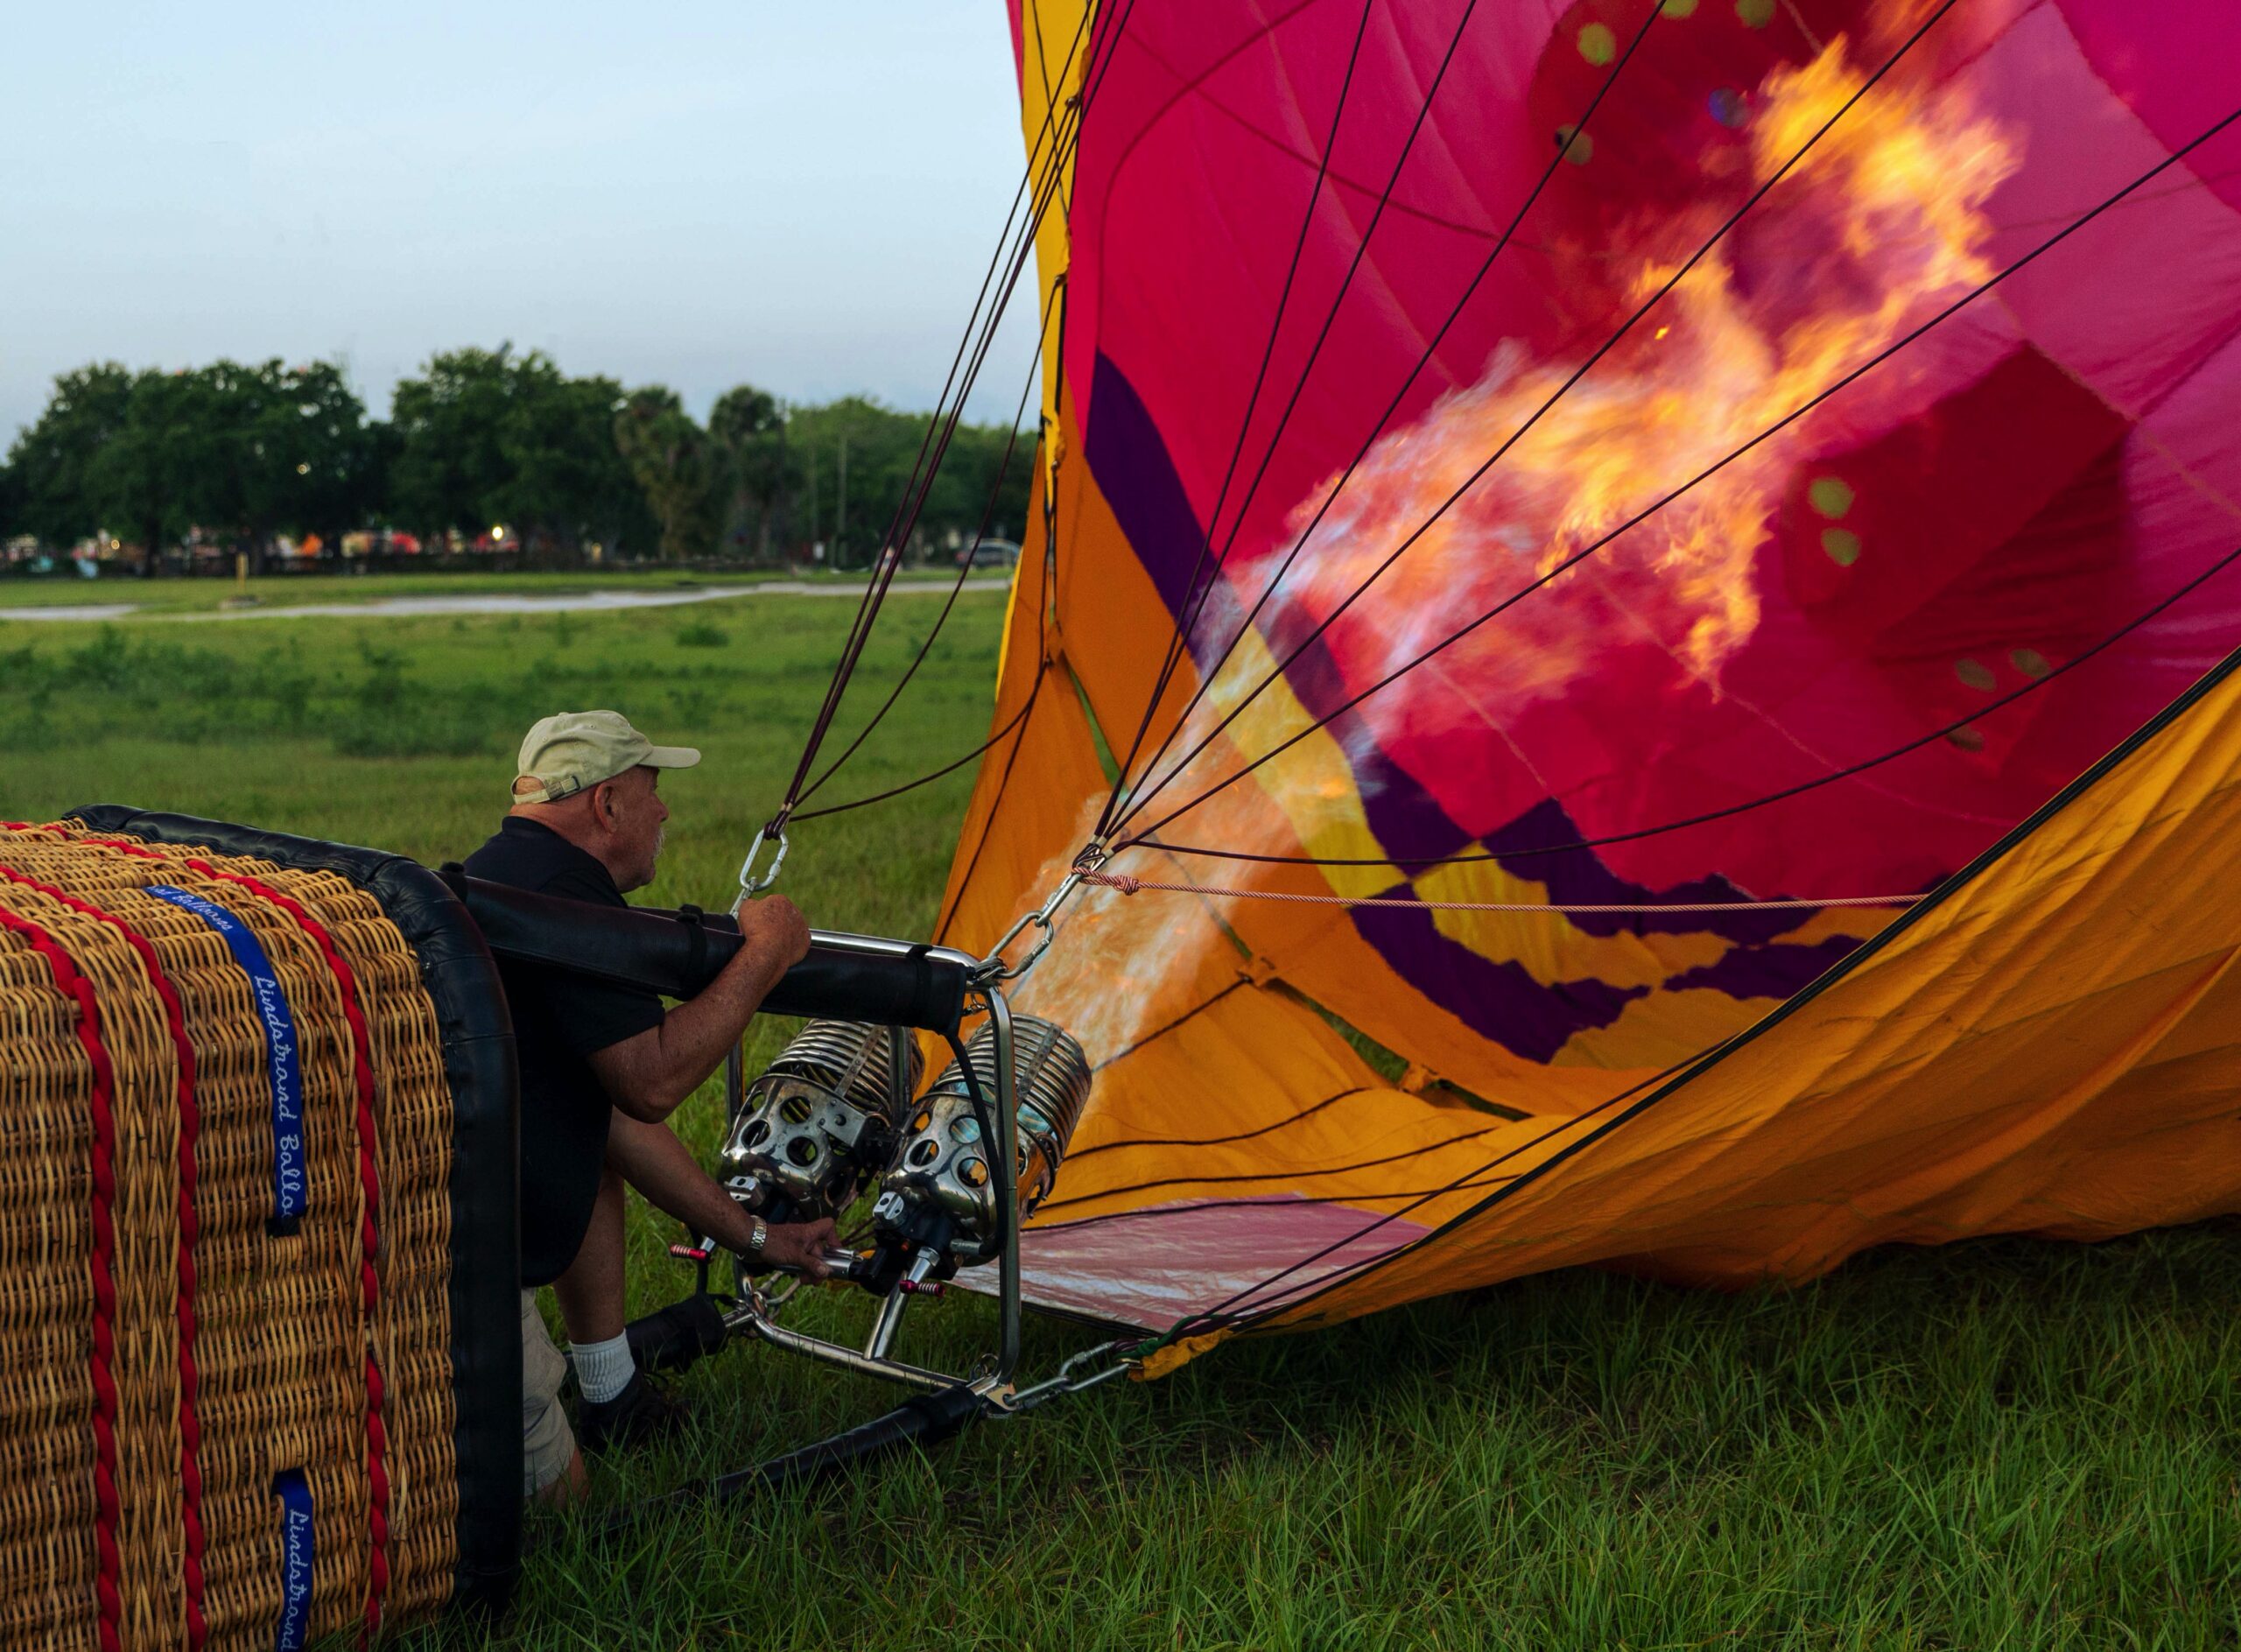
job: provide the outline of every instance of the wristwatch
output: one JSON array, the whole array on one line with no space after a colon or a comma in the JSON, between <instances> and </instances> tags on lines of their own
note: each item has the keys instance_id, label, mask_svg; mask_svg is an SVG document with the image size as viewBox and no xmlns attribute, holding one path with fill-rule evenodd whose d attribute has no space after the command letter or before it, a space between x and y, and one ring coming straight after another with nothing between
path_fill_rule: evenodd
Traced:
<instances>
[{"instance_id":1,"label":"wristwatch","mask_svg":"<svg viewBox=\"0 0 2241 1652\"><path fill-rule=\"evenodd\" d=\"M768 1223L759 1216L752 1217L753 1227L745 1248L745 1254L752 1257L759 1257L763 1250L769 1232Z\"/></svg>"}]
</instances>

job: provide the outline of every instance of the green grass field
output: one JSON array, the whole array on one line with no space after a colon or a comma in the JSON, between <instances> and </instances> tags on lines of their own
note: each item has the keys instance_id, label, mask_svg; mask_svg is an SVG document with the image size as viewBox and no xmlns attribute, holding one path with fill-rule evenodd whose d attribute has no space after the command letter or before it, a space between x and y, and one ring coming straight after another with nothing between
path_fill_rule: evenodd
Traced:
<instances>
[{"instance_id":1,"label":"green grass field","mask_svg":"<svg viewBox=\"0 0 2241 1652\"><path fill-rule=\"evenodd\" d=\"M685 573L653 568L615 571L392 573L365 575L289 573L263 576L249 580L248 590L260 606L362 602L402 596L568 595L611 591L669 591L786 580L844 586L862 584L861 573L834 574L825 571ZM11 608L130 604L137 610L135 618L178 615L216 610L237 591L231 577L163 578L146 582L129 574L88 580L67 574L36 577L11 574L0 578L0 619ZM938 566L902 570L899 580L910 584L943 581L955 573Z\"/></svg>"},{"instance_id":2,"label":"green grass field","mask_svg":"<svg viewBox=\"0 0 2241 1652\"><path fill-rule=\"evenodd\" d=\"M1869 1255L1807 1290L1725 1297L1574 1272L1419 1305L1311 1336L1232 1344L1159 1384L1116 1384L811 1495L695 1511L595 1548L575 1522L544 1521L501 1645L540 1648L2231 1648L2241 1644L2241 1225L2225 1223L2084 1248L2012 1241ZM608 704L708 760L664 785L675 814L654 902L717 903L794 760L850 608L776 595L621 615L113 628L0 621L0 815L39 819L93 800L159 806L397 849L431 862L464 855L493 826L522 728L548 710ZM601 1471L609 1505L790 1448L887 1409L892 1391L743 1346L689 1374L697 1424L676 1449ZM921 934L932 917L969 772L887 805L801 828L784 885L818 924ZM854 797L904 779L976 744L985 732L1001 599L971 594L896 717L824 795ZM962 1364L991 1339L987 1305L953 1298L903 1332L903 1356ZM686 1289L663 1225L641 1210L633 1232L636 1299L651 1308ZM875 705L935 608L890 608L859 681ZM1029 1366L1044 1369L1096 1334L1064 1322L1030 1322ZM811 1304L810 1323L860 1330L868 1301L830 1293ZM710 1148L720 1103L704 1093L683 1115L688 1135ZM483 1643L456 1623L409 1639L429 1648ZM771 1053L783 1029L758 1029L755 1054Z\"/></svg>"}]
</instances>

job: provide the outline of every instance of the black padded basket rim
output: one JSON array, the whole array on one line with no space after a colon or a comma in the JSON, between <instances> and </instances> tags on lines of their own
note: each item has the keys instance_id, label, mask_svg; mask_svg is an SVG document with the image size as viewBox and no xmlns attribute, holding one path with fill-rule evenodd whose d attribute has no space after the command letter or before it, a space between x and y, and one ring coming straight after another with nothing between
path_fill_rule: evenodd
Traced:
<instances>
[{"instance_id":1,"label":"black padded basket rim","mask_svg":"<svg viewBox=\"0 0 2241 1652\"><path fill-rule=\"evenodd\" d=\"M165 845L205 845L220 853L258 857L294 869L332 871L369 894L413 947L435 1009L453 1111L450 1200L452 1260L448 1278L458 1506L453 1600L460 1605L500 1613L509 1599L520 1569L523 1522L522 1372L518 1249L518 1075L510 1016L491 950L459 898L438 875L403 855L175 814L101 804L73 810L64 818L98 831L128 834Z\"/></svg>"}]
</instances>

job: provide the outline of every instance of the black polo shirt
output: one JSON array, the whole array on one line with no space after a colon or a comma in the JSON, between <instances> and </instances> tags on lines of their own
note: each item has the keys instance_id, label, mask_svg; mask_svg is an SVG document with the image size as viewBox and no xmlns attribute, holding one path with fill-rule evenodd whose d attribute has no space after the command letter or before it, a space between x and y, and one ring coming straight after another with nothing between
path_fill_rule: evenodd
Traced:
<instances>
[{"instance_id":1,"label":"black polo shirt","mask_svg":"<svg viewBox=\"0 0 2241 1652\"><path fill-rule=\"evenodd\" d=\"M613 1105L587 1058L660 1023L666 1014L658 995L501 958L500 971L513 1018L521 1076L520 1156L521 1275L523 1286L547 1284L565 1271L580 1247L595 1199ZM518 889L616 907L628 905L601 862L539 822L509 814L497 832L464 863L467 875Z\"/></svg>"}]
</instances>

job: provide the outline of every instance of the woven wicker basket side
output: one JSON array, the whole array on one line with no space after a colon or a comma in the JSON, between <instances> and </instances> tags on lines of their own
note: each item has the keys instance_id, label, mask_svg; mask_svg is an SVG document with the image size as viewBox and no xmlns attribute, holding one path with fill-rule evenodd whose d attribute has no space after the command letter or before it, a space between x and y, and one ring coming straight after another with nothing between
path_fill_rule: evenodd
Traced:
<instances>
[{"instance_id":1,"label":"woven wicker basket side","mask_svg":"<svg viewBox=\"0 0 2241 1652\"><path fill-rule=\"evenodd\" d=\"M280 1539L272 1482L281 1469L304 1469L316 1511L312 1632L350 1629L377 1603L396 1617L420 1615L447 1594L455 1541L446 1295L450 1106L433 1014L407 946L369 895L334 877L131 844L65 829L0 834L0 895L53 925L95 986L115 1057L118 1536L124 1645L183 1645L197 1595L214 1646L269 1644L280 1605ZM90 1070L64 995L43 985L27 941L6 938L8 1143L34 1136L53 1146L0 1167L0 1310L25 1358L0 1365L0 1623L50 1644L98 1644L93 1573L92 1390L84 1353L92 1307ZM244 974L202 918L144 891L151 883L180 888L232 913L256 936L294 1014L303 1079L308 1208L293 1234L272 1235L273 1135L264 1037ZM192 1209L181 1213L181 1169L193 1177ZM44 1504L13 1495L26 1485L49 1487ZM192 1152L183 1149L179 1121L192 1107ZM180 1086L182 1038L193 1082Z\"/></svg>"},{"instance_id":2,"label":"woven wicker basket side","mask_svg":"<svg viewBox=\"0 0 2241 1652\"><path fill-rule=\"evenodd\" d=\"M0 1065L0 1636L9 1647L89 1648L95 1645L95 1592L94 1391L88 1354L94 1298L87 1260L92 1252L90 1063L76 1036L77 1011L25 933L0 924L0 1031L8 1046Z\"/></svg>"},{"instance_id":3,"label":"woven wicker basket side","mask_svg":"<svg viewBox=\"0 0 2241 1652\"><path fill-rule=\"evenodd\" d=\"M320 920L350 964L369 1029L376 1077L374 1118L379 1198L379 1286L374 1339L385 1392L389 1494L387 1610L400 1616L418 1616L444 1602L453 1585L458 1495L453 1465L454 1417L446 1283L452 1264L449 1187L453 1116L435 1015L412 951L368 894L332 873L271 867L245 859L210 858L220 870L254 875L302 904Z\"/></svg>"}]
</instances>

